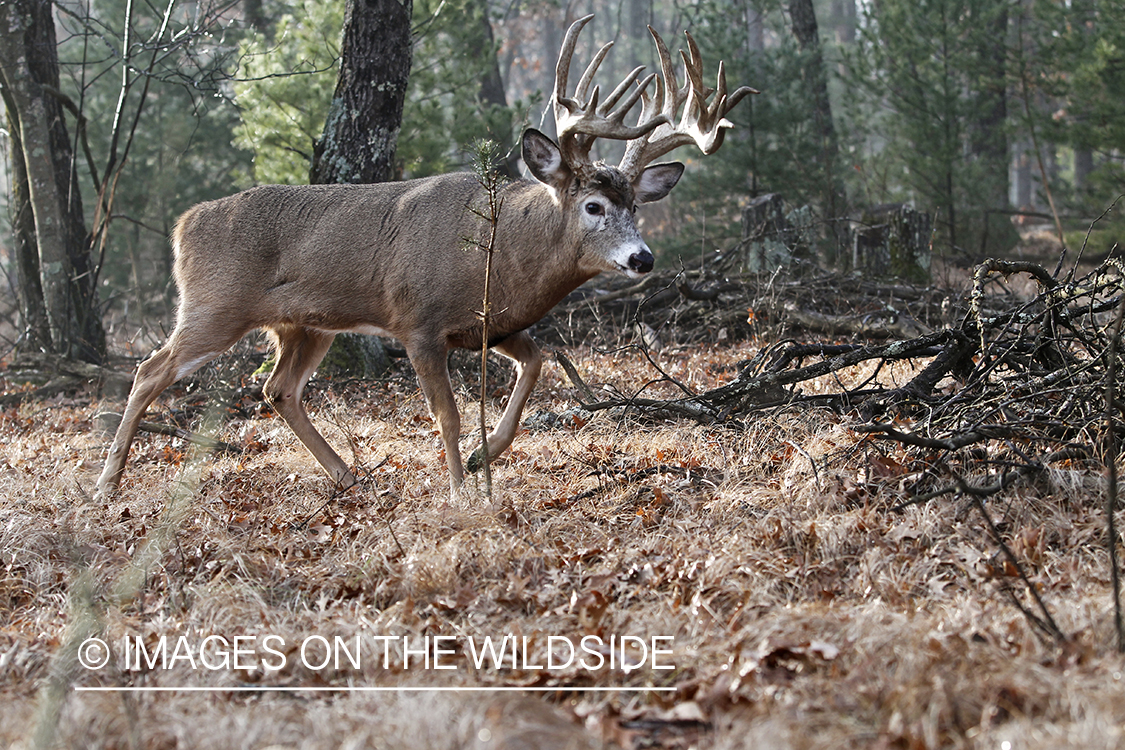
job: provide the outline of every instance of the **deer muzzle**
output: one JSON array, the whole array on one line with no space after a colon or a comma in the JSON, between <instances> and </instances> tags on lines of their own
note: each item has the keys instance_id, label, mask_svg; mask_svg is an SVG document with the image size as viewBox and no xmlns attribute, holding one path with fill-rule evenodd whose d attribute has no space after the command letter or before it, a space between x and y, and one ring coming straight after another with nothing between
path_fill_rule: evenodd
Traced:
<instances>
[{"instance_id":1,"label":"deer muzzle","mask_svg":"<svg viewBox=\"0 0 1125 750\"><path fill-rule=\"evenodd\" d=\"M640 250L631 254L628 259L628 267L630 271L639 274L647 274L654 268L654 258L650 250L646 247L642 246Z\"/></svg>"}]
</instances>

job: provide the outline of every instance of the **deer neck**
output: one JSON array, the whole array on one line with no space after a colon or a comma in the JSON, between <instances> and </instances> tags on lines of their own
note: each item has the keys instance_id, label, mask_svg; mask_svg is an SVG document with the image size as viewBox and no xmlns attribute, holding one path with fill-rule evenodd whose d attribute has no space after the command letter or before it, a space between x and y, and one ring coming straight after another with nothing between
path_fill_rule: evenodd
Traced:
<instances>
[{"instance_id":1,"label":"deer neck","mask_svg":"<svg viewBox=\"0 0 1125 750\"><path fill-rule=\"evenodd\" d=\"M504 191L493 260L492 291L494 295L491 304L498 333L510 334L528 327L540 319L568 294L598 273L582 267L582 233L567 220L566 206L560 204L546 187L537 183L520 182Z\"/></svg>"}]
</instances>

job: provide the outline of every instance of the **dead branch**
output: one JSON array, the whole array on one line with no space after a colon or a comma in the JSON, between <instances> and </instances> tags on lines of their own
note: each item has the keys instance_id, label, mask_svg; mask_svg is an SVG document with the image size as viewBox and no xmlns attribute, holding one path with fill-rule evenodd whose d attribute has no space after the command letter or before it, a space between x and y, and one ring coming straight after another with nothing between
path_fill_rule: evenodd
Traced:
<instances>
[{"instance_id":1,"label":"dead branch","mask_svg":"<svg viewBox=\"0 0 1125 750\"><path fill-rule=\"evenodd\" d=\"M636 303L651 320L661 312L679 324L701 308L745 307L808 330L832 328L848 320L861 324L843 327L853 335L875 338L888 330L864 321L884 321L887 310L907 310L923 332L884 343L805 343L789 339L762 350L730 382L704 393L668 400L623 397L598 401L572 368L563 367L583 394L585 410L623 409L652 418L688 418L703 424L721 423L736 426L756 412L826 402L873 422L857 430L923 453L930 464L961 468L952 472L968 475L983 455L1001 455L1005 468L981 485L950 486L931 473L911 491L917 499L956 494L989 497L1042 474L1053 461L1088 461L1105 453L1092 436L1123 433L1125 409L1107 390L1110 363L1118 363L1122 353L1113 348L1113 316L1125 303L1125 269L1111 257L1082 278L1025 261L987 261L976 269L970 294L961 295L929 289L916 290L826 276L790 282L770 280L768 289L744 285L740 293L731 291L729 282L689 285L683 276L669 280L667 288L681 287L670 302L651 296ZM885 364L905 360L918 362L918 371L907 383L893 388L879 385L873 375L855 387L805 396L801 384L868 363ZM1032 278L1039 290L1029 299L1016 297L1002 281L1018 274ZM819 306L815 313L803 314L813 298ZM618 297L614 304L628 303L628 297Z\"/></svg>"},{"instance_id":2,"label":"dead branch","mask_svg":"<svg viewBox=\"0 0 1125 750\"><path fill-rule=\"evenodd\" d=\"M1023 567L1006 541L987 510L979 494L975 494L963 489L970 496L974 506L984 521L991 535L1009 562L1014 568L1039 610L1039 615L1033 612L1023 605L1013 593L1011 597L1013 603L1029 621L1036 625L1043 633L1060 643L1068 639L1056 623L1036 587L1029 579Z\"/></svg>"},{"instance_id":3,"label":"dead branch","mask_svg":"<svg viewBox=\"0 0 1125 750\"><path fill-rule=\"evenodd\" d=\"M735 381L695 397L699 403L729 414L776 400L785 387L810 380L872 360L886 361L917 358L920 352L932 352L936 346L942 351L953 345L958 356L951 355L945 359L945 369L950 370L962 360L969 348L963 344L964 336L959 331L947 329L905 341L899 341L879 346L861 346L793 370L774 370L758 375L752 374L749 367L743 370ZM929 395L920 388L935 379L932 373L916 388L916 396L923 398Z\"/></svg>"},{"instance_id":4,"label":"dead branch","mask_svg":"<svg viewBox=\"0 0 1125 750\"><path fill-rule=\"evenodd\" d=\"M211 451L240 454L244 451L238 446L198 433L173 426L146 421L141 421L139 427L141 431L178 438ZM94 416L104 430L112 434L116 429L123 415L113 412L103 412Z\"/></svg>"},{"instance_id":5,"label":"dead branch","mask_svg":"<svg viewBox=\"0 0 1125 750\"><path fill-rule=\"evenodd\" d=\"M33 400L40 400L53 397L63 393L73 392L92 385L100 392L112 394L127 392L133 376L109 368L44 353L24 355L8 366L8 372L17 375L17 380L44 383L34 388L0 394L0 406L10 406Z\"/></svg>"},{"instance_id":6,"label":"dead branch","mask_svg":"<svg viewBox=\"0 0 1125 750\"><path fill-rule=\"evenodd\" d=\"M50 380L45 384L31 389L0 394L0 406L6 407L18 405L28 401L36 401L51 398L60 394L79 389L84 385L86 381L70 376L62 376Z\"/></svg>"},{"instance_id":7,"label":"dead branch","mask_svg":"<svg viewBox=\"0 0 1125 750\"><path fill-rule=\"evenodd\" d=\"M889 319L883 319L884 313L857 317L849 315L833 315L802 309L792 302L785 302L776 313L786 316L809 331L825 333L832 335L852 334L876 338L890 338L905 339L933 332L931 328L908 316L892 314Z\"/></svg>"},{"instance_id":8,"label":"dead branch","mask_svg":"<svg viewBox=\"0 0 1125 750\"><path fill-rule=\"evenodd\" d=\"M593 403L597 400L596 396L592 390L585 382L578 372L575 366L566 355L557 350L554 355L573 385L577 388L584 398L587 403Z\"/></svg>"},{"instance_id":9,"label":"dead branch","mask_svg":"<svg viewBox=\"0 0 1125 750\"><path fill-rule=\"evenodd\" d=\"M1120 570L1117 552L1118 536L1116 521L1118 486L1118 445L1115 432L1115 417L1120 414L1116 399L1117 354L1125 313L1125 298L1123 298L1116 315L1109 344L1108 371L1106 378L1105 416L1106 424L1106 450L1104 461L1106 466L1107 488L1106 513L1107 531L1106 545L1108 549L1111 571L1112 598L1114 603L1114 618L1118 650L1125 653L1125 622L1123 618L1120 585Z\"/></svg>"}]
</instances>

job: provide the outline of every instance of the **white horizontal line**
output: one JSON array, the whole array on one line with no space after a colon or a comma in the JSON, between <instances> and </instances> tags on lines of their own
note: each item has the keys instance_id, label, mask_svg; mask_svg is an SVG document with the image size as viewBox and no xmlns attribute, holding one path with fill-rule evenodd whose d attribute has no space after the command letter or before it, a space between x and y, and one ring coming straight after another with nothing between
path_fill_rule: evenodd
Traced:
<instances>
[{"instance_id":1,"label":"white horizontal line","mask_svg":"<svg viewBox=\"0 0 1125 750\"><path fill-rule=\"evenodd\" d=\"M675 692L677 687L575 687L565 686L553 687L531 686L462 687L374 686L308 687L292 686L131 686L74 686L75 692L274 692L577 692L581 691L598 692Z\"/></svg>"}]
</instances>

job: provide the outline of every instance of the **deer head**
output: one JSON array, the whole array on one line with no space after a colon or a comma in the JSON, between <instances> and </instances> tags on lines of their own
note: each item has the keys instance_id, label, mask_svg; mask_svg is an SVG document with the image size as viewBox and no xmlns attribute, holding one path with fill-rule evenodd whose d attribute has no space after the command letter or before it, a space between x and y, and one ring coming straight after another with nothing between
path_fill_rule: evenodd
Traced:
<instances>
[{"instance_id":1,"label":"deer head","mask_svg":"<svg viewBox=\"0 0 1125 750\"><path fill-rule=\"evenodd\" d=\"M727 96L724 66L720 64L716 89L705 88L702 81L702 59L694 39L687 33L689 53L683 54L685 82L682 88L677 81L670 54L661 36L650 26L662 69L641 79L643 66L632 70L603 101L593 80L614 42L603 45L582 75L572 95L567 92L569 71L579 34L593 17L592 13L574 22L567 31L558 59L552 102L559 140L557 145L536 130L526 131L523 142L523 159L534 178L547 185L566 212L578 214L572 218L594 237L603 230L607 237L625 238L613 248L591 248L591 255L608 261L600 270L618 270L636 278L653 268L653 255L638 234L632 217L636 204L657 201L666 196L682 175L685 166L677 162L649 166L653 161L680 146L694 143L706 154L714 153L722 144L724 130L732 126L725 116L744 96L757 91L745 86ZM597 138L628 141L625 153L617 168L591 160L590 151ZM643 104L636 124L628 125L625 119L638 102ZM655 92L650 95L647 88L655 82Z\"/></svg>"}]
</instances>

